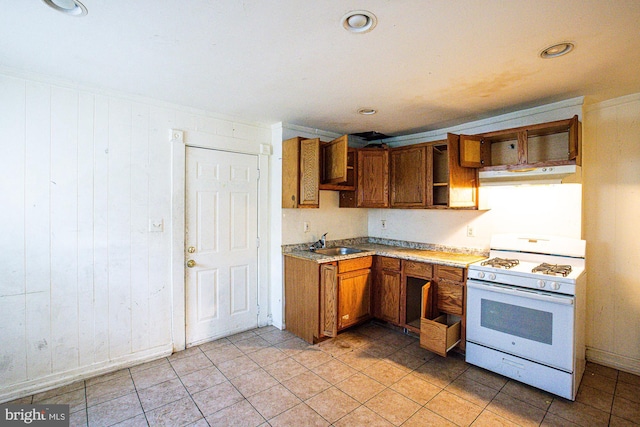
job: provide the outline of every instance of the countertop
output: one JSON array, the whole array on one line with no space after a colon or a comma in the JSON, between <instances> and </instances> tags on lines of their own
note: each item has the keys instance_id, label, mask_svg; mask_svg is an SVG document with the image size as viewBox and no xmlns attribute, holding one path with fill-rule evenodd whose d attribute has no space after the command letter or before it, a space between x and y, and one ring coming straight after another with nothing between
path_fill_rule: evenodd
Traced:
<instances>
[{"instance_id":1,"label":"countertop","mask_svg":"<svg viewBox=\"0 0 640 427\"><path fill-rule=\"evenodd\" d=\"M289 252L283 253L283 255L317 262L319 264L367 256L377 255L413 261L438 264L466 268L470 264L485 259L485 256L471 254L459 253L443 252L431 250L417 249L386 245L366 243L367 244L356 244L348 246L364 251L355 254L331 256L318 254L307 250L296 250Z\"/></svg>"}]
</instances>

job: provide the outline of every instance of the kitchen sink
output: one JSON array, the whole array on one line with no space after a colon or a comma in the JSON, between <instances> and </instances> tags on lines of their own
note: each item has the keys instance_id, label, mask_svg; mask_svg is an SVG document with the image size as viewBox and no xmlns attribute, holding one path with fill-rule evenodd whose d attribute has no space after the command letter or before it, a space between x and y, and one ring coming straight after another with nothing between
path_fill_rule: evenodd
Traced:
<instances>
[{"instance_id":1,"label":"kitchen sink","mask_svg":"<svg viewBox=\"0 0 640 427\"><path fill-rule=\"evenodd\" d=\"M364 251L359 249L346 247L336 247L332 248L326 248L316 249L315 252L322 255L334 256L341 255L345 255L359 253Z\"/></svg>"}]
</instances>

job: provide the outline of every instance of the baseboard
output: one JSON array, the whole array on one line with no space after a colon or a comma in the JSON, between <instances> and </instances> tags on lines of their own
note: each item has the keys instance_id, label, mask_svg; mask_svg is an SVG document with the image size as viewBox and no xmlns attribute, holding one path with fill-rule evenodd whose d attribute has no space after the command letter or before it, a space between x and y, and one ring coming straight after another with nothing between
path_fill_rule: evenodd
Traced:
<instances>
[{"instance_id":1,"label":"baseboard","mask_svg":"<svg viewBox=\"0 0 640 427\"><path fill-rule=\"evenodd\" d=\"M164 345L143 351L130 354L111 360L58 373L52 374L39 378L0 388L0 403L6 402L26 396L46 391L82 380L136 365L171 355L173 351L173 343Z\"/></svg>"},{"instance_id":2,"label":"baseboard","mask_svg":"<svg viewBox=\"0 0 640 427\"><path fill-rule=\"evenodd\" d=\"M606 366L630 373L640 375L640 360L619 355L598 349L587 347L586 350L586 357L587 361L600 364Z\"/></svg>"}]
</instances>

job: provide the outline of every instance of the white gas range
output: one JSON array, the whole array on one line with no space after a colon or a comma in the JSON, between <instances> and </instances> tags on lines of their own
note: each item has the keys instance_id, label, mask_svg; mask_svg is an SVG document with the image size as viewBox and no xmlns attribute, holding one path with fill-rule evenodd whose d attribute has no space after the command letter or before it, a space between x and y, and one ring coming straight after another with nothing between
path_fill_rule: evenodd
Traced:
<instances>
[{"instance_id":1,"label":"white gas range","mask_svg":"<svg viewBox=\"0 0 640 427\"><path fill-rule=\"evenodd\" d=\"M586 284L585 261L585 244L584 240L561 237L502 234L491 237L490 259L469 265L467 285L467 330L466 361L574 401L585 366L585 345L584 341Z\"/></svg>"}]
</instances>

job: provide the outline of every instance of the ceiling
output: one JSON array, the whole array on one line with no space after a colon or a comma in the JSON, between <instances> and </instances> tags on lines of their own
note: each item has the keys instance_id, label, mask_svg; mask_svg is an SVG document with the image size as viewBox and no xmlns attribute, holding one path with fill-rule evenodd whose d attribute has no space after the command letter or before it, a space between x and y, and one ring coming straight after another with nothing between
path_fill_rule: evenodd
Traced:
<instances>
[{"instance_id":1,"label":"ceiling","mask_svg":"<svg viewBox=\"0 0 640 427\"><path fill-rule=\"evenodd\" d=\"M640 0L514 0L506 1L478 0L187 0L81 0L89 10L87 17L71 17L55 11L39 0L4 1L0 15L0 65L11 70L33 72L78 84L133 94L262 123L284 122L340 133L375 131L395 136L431 130L583 95L589 103L640 91ZM364 9L375 14L379 22L372 32L351 35L341 26L341 18L349 11ZM542 60L537 54L547 46L564 41L574 42L576 48L568 56ZM377 108L378 113L369 117L356 114L359 107Z\"/></svg>"}]
</instances>

